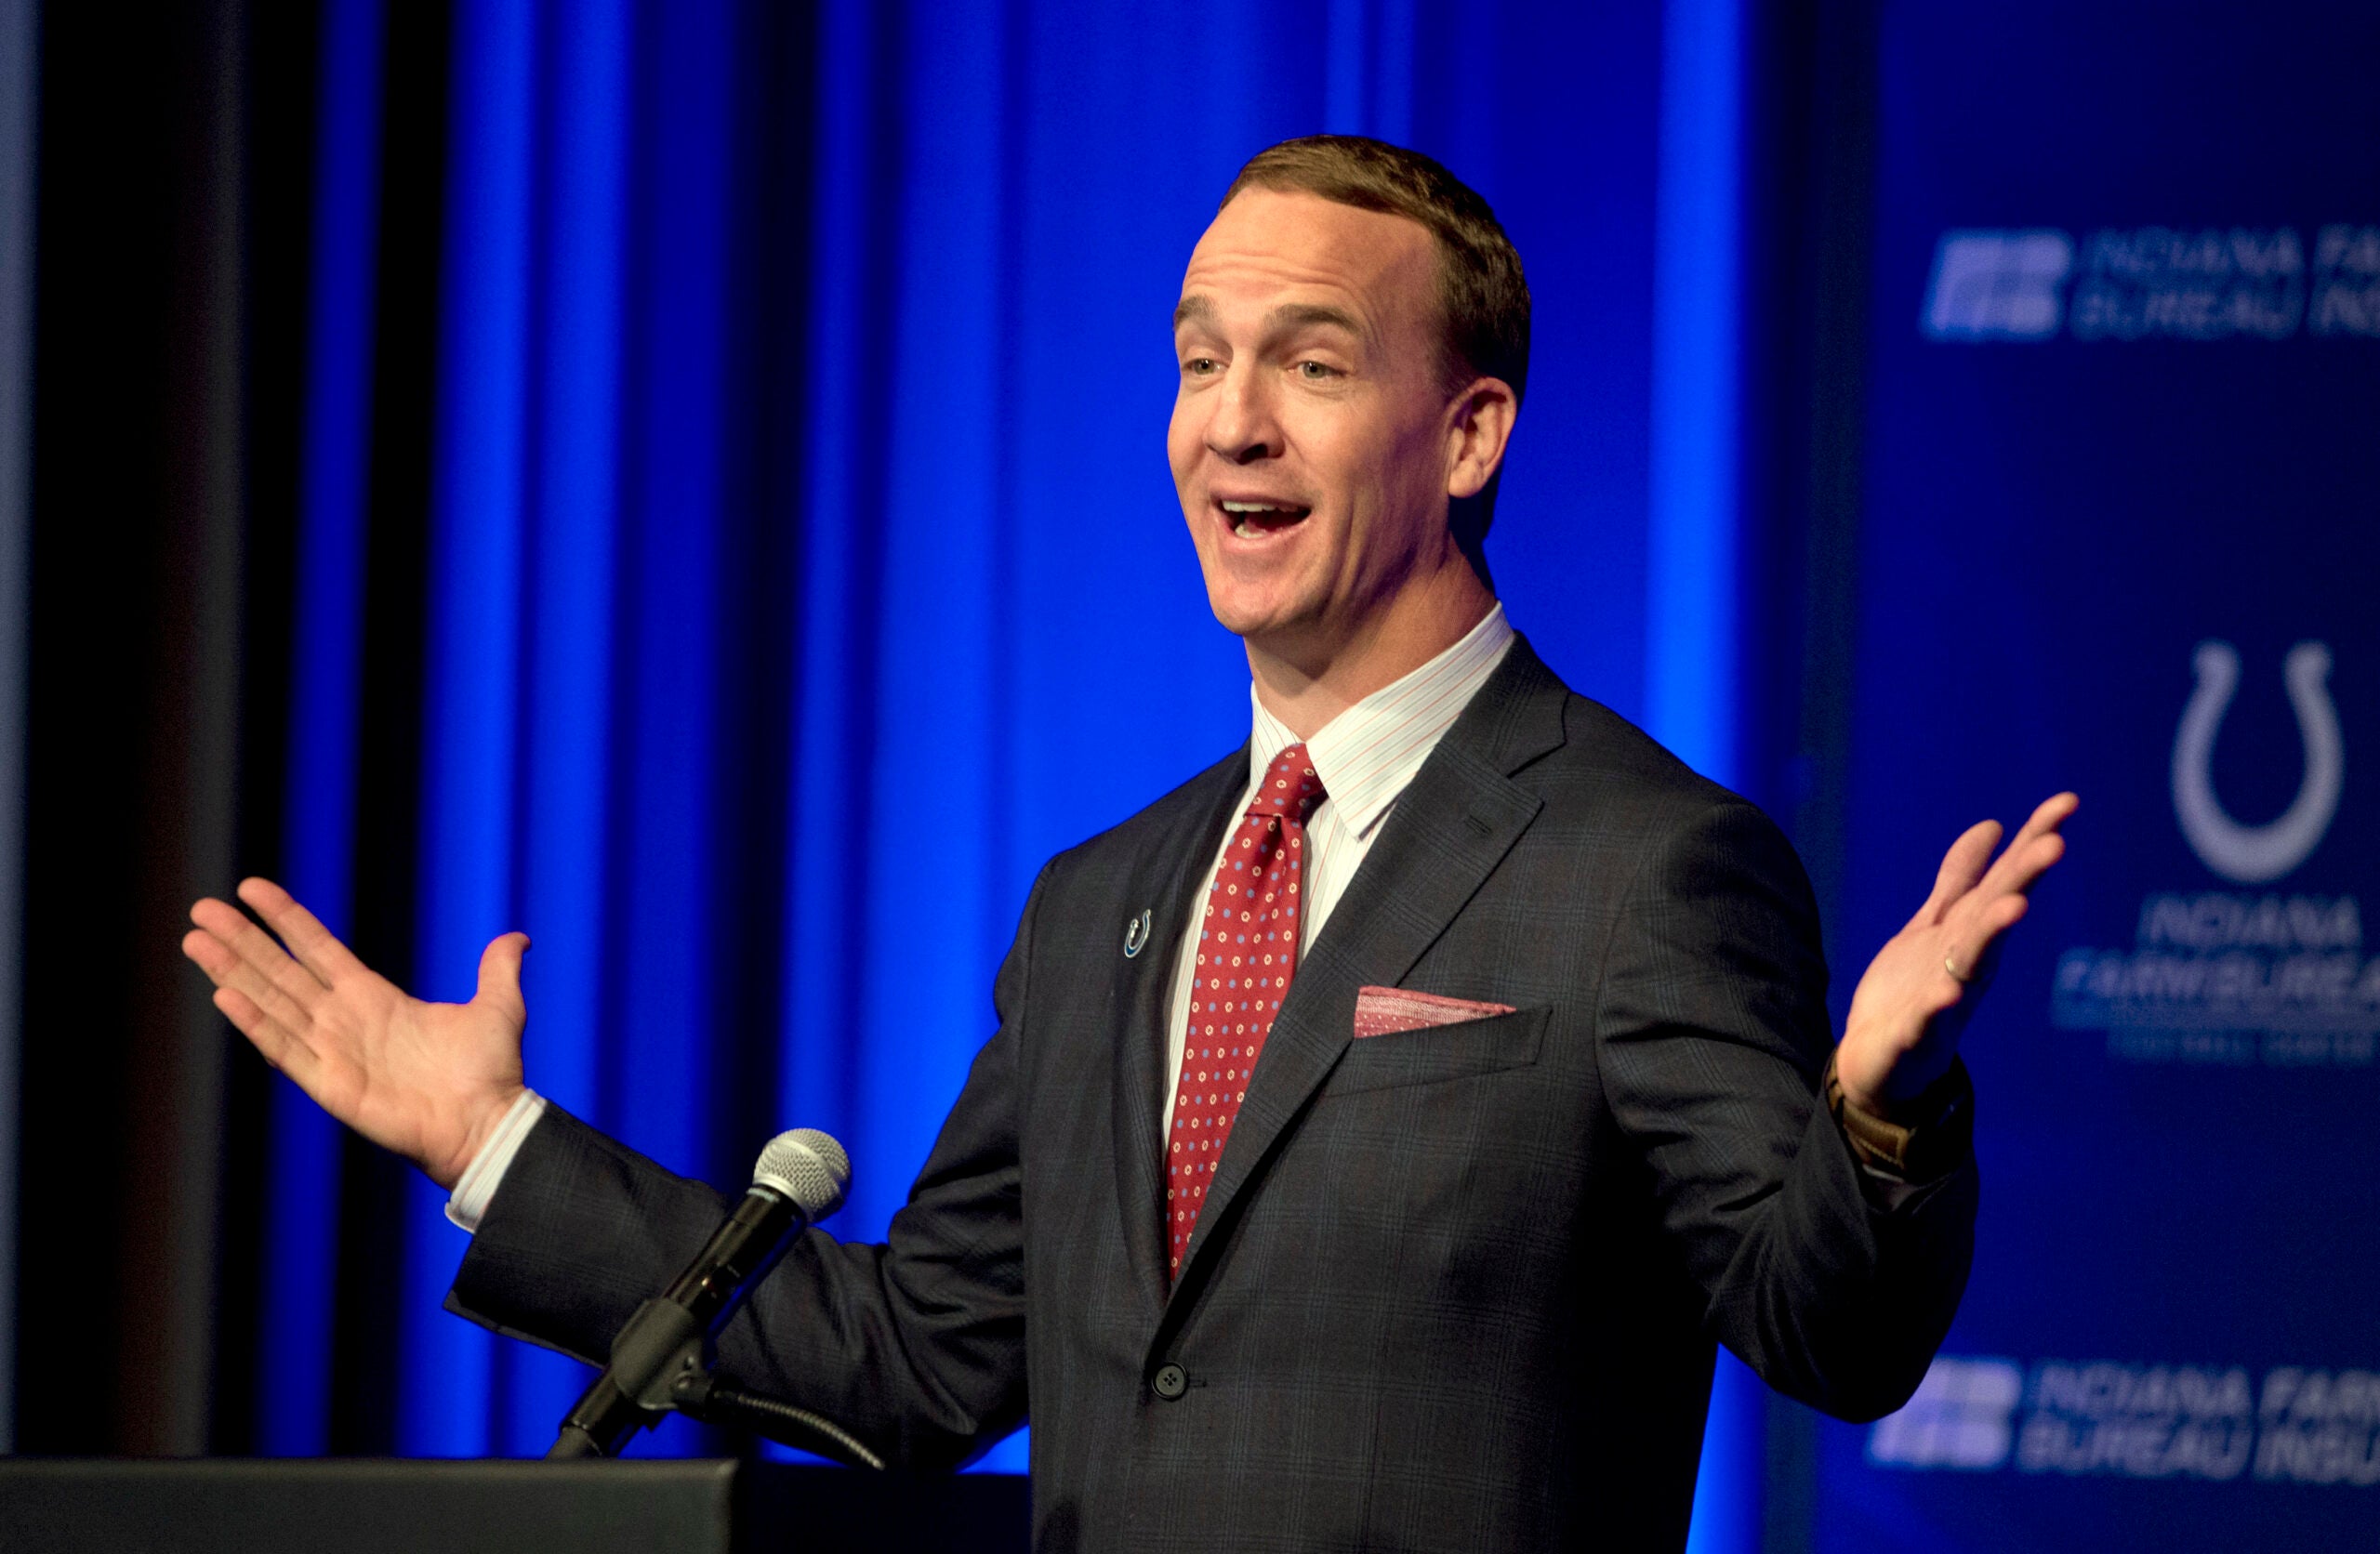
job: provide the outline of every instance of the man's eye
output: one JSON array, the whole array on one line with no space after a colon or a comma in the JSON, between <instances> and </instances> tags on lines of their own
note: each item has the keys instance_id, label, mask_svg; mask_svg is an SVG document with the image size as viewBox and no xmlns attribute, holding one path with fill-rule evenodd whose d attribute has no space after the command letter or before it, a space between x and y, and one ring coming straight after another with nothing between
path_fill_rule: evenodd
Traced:
<instances>
[{"instance_id":1,"label":"man's eye","mask_svg":"<svg viewBox=\"0 0 2380 1554\"><path fill-rule=\"evenodd\" d=\"M1339 375L1336 369L1316 361L1309 360L1297 362L1297 370L1302 377L1309 381L1319 381Z\"/></svg>"},{"instance_id":2,"label":"man's eye","mask_svg":"<svg viewBox=\"0 0 2380 1554\"><path fill-rule=\"evenodd\" d=\"M1185 360L1183 365L1183 371L1191 375L1207 375L1219 369L1218 363L1211 358L1199 357Z\"/></svg>"}]
</instances>

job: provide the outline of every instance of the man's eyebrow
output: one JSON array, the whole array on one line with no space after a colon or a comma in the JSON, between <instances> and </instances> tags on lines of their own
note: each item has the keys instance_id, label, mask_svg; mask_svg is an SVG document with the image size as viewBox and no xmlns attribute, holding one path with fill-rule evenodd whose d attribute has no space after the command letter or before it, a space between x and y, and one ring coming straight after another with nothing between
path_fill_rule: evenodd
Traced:
<instances>
[{"instance_id":1,"label":"man's eyebrow","mask_svg":"<svg viewBox=\"0 0 2380 1554\"><path fill-rule=\"evenodd\" d=\"M1360 338L1367 333L1355 316L1342 309L1322 304L1294 304L1275 309L1268 316L1268 323L1276 329L1316 326L1335 327Z\"/></svg>"},{"instance_id":2,"label":"man's eyebrow","mask_svg":"<svg viewBox=\"0 0 2380 1554\"><path fill-rule=\"evenodd\" d=\"M1345 309L1324 304L1289 304L1275 309L1266 317L1267 327L1276 331L1302 327L1333 327L1360 337L1367 333L1355 316ZM1173 312L1172 324L1177 331L1186 323L1211 323L1215 315L1214 306L1207 296L1195 294L1182 298Z\"/></svg>"}]
</instances>

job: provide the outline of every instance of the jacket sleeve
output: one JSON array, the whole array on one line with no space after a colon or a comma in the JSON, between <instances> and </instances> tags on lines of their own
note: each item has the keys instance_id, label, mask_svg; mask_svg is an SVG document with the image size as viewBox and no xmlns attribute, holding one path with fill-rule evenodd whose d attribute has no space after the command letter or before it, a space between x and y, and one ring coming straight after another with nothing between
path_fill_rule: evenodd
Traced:
<instances>
[{"instance_id":1,"label":"jacket sleeve","mask_svg":"<svg viewBox=\"0 0 2380 1554\"><path fill-rule=\"evenodd\" d=\"M1043 886L1038 883L995 987L999 1030L979 1054L921 1173L881 1245L843 1244L818 1228L800 1236L719 1336L720 1376L834 1419L895 1465L932 1468L961 1465L1012 1431L1025 1416L1025 1319L1016 1082L1033 926ZM660 1291L716 1229L729 1204L708 1187L676 1175L551 1106L506 1173L447 1296L447 1309L509 1336L527 1338L597 1364L635 1307Z\"/></svg>"},{"instance_id":2,"label":"jacket sleeve","mask_svg":"<svg viewBox=\"0 0 2380 1554\"><path fill-rule=\"evenodd\" d=\"M1826 972L1810 887L1788 843L1758 810L1736 800L1706 807L1652 843L1615 924L1596 1014L1606 1088L1619 1123L1648 1164L1663 1226L1705 1302L1705 1329L1779 1390L1840 1417L1863 1421L1897 1408L1915 1389L1955 1313L1971 1262L1977 1177L1969 1152L1945 1176L1911 1192L1866 1181L1848 1142L1816 1094L1834 1041L1825 1005Z\"/></svg>"}]
</instances>

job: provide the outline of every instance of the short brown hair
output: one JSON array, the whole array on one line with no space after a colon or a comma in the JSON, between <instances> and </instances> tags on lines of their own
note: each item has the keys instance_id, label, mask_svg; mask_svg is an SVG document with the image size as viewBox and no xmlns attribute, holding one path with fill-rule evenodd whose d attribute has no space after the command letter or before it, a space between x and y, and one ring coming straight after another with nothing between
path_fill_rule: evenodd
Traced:
<instances>
[{"instance_id":1,"label":"short brown hair","mask_svg":"<svg viewBox=\"0 0 2380 1554\"><path fill-rule=\"evenodd\" d=\"M1444 370L1450 388L1481 375L1509 383L1517 402L1525 391L1529 352L1530 299L1520 257L1488 202L1432 157L1362 136L1317 135L1287 140L1260 152L1243 166L1223 197L1224 206L1248 188L1309 193L1338 204L1405 217L1430 230L1437 244L1440 295L1446 324ZM1487 528L1501 471L1488 488L1451 515L1455 536L1485 575L1477 546Z\"/></svg>"},{"instance_id":2,"label":"short brown hair","mask_svg":"<svg viewBox=\"0 0 2380 1554\"><path fill-rule=\"evenodd\" d=\"M1446 318L1448 377L1494 376L1510 384L1518 397L1525 390L1529 346L1530 300L1519 256L1487 202L1437 162L1419 152L1359 136L1318 135L1283 141L1259 153L1241 169L1223 196L1223 205L1249 188L1311 193L1334 203L1401 216L1423 226L1436 238L1440 263L1439 287Z\"/></svg>"}]
</instances>

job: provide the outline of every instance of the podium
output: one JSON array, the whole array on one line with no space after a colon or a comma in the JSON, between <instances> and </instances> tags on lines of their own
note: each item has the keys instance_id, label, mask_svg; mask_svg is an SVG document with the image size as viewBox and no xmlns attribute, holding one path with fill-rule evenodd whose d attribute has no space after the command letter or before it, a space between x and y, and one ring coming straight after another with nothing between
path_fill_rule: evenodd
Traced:
<instances>
[{"instance_id":1,"label":"podium","mask_svg":"<svg viewBox=\"0 0 2380 1554\"><path fill-rule=\"evenodd\" d=\"M1017 1475L915 1476L718 1459L550 1463L521 1460L229 1459L150 1460L0 1458L0 1544L14 1554L769 1554L775 1550L1020 1554L1028 1544L1027 1483Z\"/></svg>"}]
</instances>

